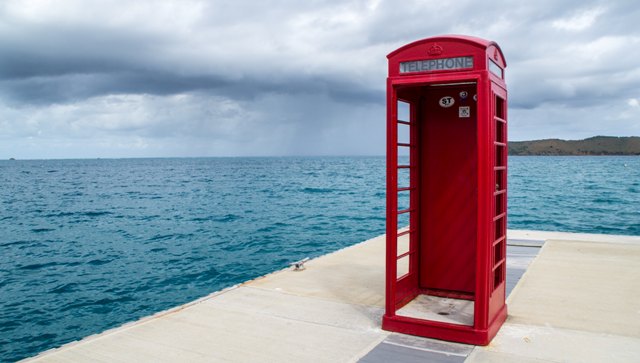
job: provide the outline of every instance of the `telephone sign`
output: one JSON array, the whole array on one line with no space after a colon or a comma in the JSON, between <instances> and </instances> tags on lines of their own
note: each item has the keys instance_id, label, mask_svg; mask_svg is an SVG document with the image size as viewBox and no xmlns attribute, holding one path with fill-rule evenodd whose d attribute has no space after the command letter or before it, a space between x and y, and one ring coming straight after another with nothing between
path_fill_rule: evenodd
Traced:
<instances>
[{"instance_id":1,"label":"telephone sign","mask_svg":"<svg viewBox=\"0 0 640 363\"><path fill-rule=\"evenodd\" d=\"M466 69L470 69L474 67L473 57L457 57L453 58L446 58L400 62L400 73L422 72L429 71L447 70Z\"/></svg>"}]
</instances>

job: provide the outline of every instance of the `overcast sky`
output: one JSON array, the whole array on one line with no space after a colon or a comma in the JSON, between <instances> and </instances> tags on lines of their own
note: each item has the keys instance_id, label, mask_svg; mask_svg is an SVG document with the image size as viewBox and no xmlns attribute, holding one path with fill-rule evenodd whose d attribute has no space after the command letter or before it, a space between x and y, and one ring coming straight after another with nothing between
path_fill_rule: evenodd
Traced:
<instances>
[{"instance_id":1,"label":"overcast sky","mask_svg":"<svg viewBox=\"0 0 640 363\"><path fill-rule=\"evenodd\" d=\"M536 0L516 1L167 1L7 0L0 2L0 158L51 158L264 155L382 155L385 151L385 100L386 54L409 42L441 34L468 34L498 42L506 55L511 140L550 138L578 139L596 135L628 136L640 135L640 4L637 0L579 1Z\"/></svg>"}]
</instances>

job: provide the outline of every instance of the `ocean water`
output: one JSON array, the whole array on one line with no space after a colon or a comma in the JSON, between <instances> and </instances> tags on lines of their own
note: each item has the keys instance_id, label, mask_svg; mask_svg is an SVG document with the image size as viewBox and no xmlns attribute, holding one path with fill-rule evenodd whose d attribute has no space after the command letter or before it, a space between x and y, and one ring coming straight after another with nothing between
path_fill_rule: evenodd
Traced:
<instances>
[{"instance_id":1,"label":"ocean water","mask_svg":"<svg viewBox=\"0 0 640 363\"><path fill-rule=\"evenodd\" d=\"M610 234L640 236L640 156L522 156L509 158L508 189L508 228Z\"/></svg>"},{"instance_id":2,"label":"ocean water","mask_svg":"<svg viewBox=\"0 0 640 363\"><path fill-rule=\"evenodd\" d=\"M385 159L381 157L275 157L271 158L222 158L14 161L0 161L0 362L16 360L192 300L220 289L288 266L291 261L322 255L384 233ZM509 228L640 235L640 157L511 157L509 180Z\"/></svg>"}]
</instances>

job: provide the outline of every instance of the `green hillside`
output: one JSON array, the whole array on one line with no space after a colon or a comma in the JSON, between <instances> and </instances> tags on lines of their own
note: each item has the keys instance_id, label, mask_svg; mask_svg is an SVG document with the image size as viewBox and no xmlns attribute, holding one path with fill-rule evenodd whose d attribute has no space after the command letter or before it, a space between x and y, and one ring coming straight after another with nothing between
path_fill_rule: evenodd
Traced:
<instances>
[{"instance_id":1,"label":"green hillside","mask_svg":"<svg viewBox=\"0 0 640 363\"><path fill-rule=\"evenodd\" d=\"M550 139L527 141L509 142L509 155L640 155L640 137L621 137L597 136L581 140L572 140Z\"/></svg>"}]
</instances>

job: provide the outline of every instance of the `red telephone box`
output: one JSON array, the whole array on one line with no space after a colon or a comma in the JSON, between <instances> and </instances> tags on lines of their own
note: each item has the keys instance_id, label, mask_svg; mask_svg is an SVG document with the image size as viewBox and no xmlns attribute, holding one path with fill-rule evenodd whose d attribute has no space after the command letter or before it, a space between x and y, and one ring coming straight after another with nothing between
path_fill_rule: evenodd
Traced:
<instances>
[{"instance_id":1,"label":"red telephone box","mask_svg":"<svg viewBox=\"0 0 640 363\"><path fill-rule=\"evenodd\" d=\"M507 189L507 93L504 78L505 60L499 46L494 42L472 37L448 35L424 39L406 45L389 54L389 76L387 80L387 216L386 239L386 309L383 321L383 329L409 334L486 346L495 335L508 315L505 300Z\"/></svg>"}]
</instances>

